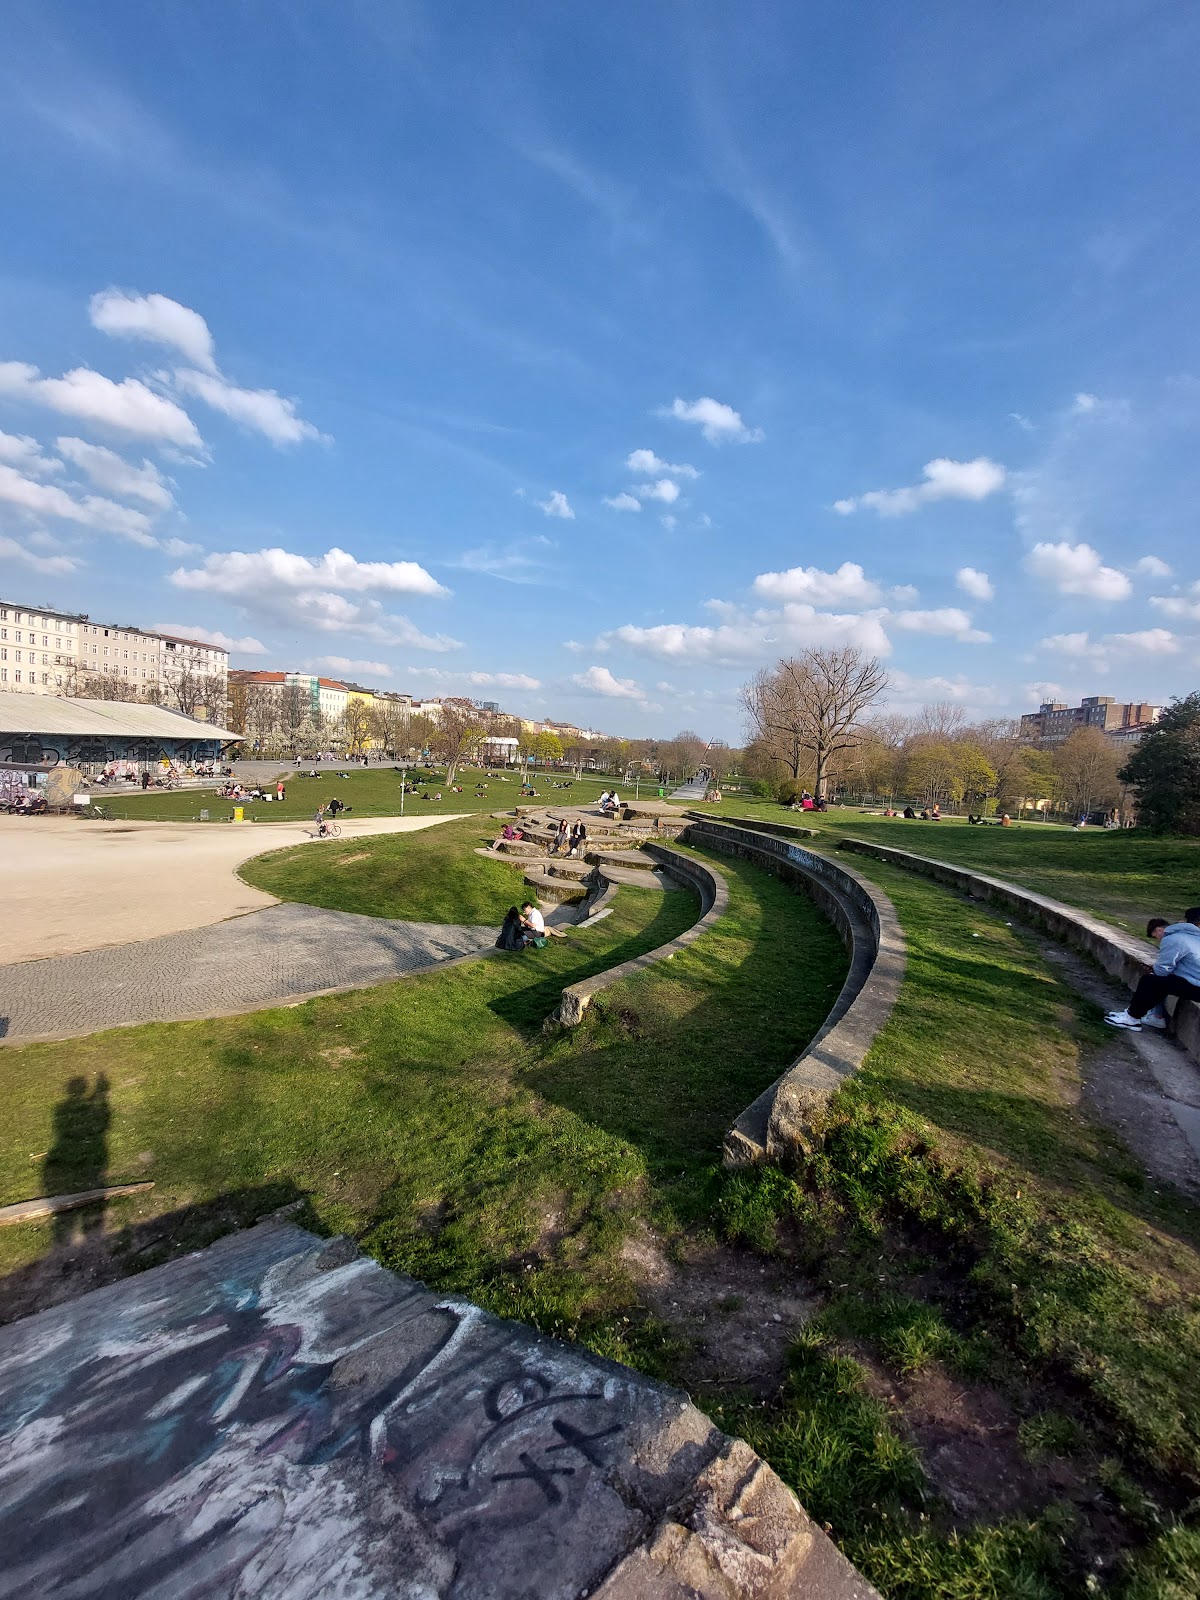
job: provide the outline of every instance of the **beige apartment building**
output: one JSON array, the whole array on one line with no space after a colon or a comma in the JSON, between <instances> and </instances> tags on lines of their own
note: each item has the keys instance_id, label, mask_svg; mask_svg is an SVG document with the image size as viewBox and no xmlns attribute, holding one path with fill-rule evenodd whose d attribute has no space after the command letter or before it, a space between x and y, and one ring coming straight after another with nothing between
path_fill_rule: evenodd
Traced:
<instances>
[{"instance_id":1,"label":"beige apartment building","mask_svg":"<svg viewBox=\"0 0 1200 1600\"><path fill-rule=\"evenodd\" d=\"M147 698L147 691L158 690L169 705L181 699L190 701L178 709L224 721L229 652L218 646L123 625L97 623L87 614L76 614L0 600L0 691L69 696L81 693L89 678L119 679L139 698ZM204 684L205 693L198 697L178 694L185 679ZM214 703L210 709L205 702L210 696Z\"/></svg>"},{"instance_id":2,"label":"beige apartment building","mask_svg":"<svg viewBox=\"0 0 1200 1600\"><path fill-rule=\"evenodd\" d=\"M65 693L77 673L83 616L0 601L0 691L55 695Z\"/></svg>"}]
</instances>

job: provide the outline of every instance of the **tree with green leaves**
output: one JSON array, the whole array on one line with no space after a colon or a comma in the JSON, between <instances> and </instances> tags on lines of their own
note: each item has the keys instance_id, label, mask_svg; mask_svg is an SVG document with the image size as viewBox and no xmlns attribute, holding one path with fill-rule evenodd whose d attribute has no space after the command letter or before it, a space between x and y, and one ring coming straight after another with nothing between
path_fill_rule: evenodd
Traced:
<instances>
[{"instance_id":1,"label":"tree with green leaves","mask_svg":"<svg viewBox=\"0 0 1200 1600\"><path fill-rule=\"evenodd\" d=\"M1200 692L1194 692L1181 699L1175 699L1136 746L1118 776L1135 794L1139 824L1154 832L1200 835Z\"/></svg>"}]
</instances>

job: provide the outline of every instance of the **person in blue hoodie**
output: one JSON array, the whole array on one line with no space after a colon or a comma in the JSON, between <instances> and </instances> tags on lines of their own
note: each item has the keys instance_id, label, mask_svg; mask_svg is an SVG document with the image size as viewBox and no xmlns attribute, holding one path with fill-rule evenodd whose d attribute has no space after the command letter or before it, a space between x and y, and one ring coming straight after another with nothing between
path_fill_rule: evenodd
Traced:
<instances>
[{"instance_id":1,"label":"person in blue hoodie","mask_svg":"<svg viewBox=\"0 0 1200 1600\"><path fill-rule=\"evenodd\" d=\"M1168 925L1162 935L1157 958L1149 972L1140 979L1133 996L1125 1010L1108 1013L1105 1019L1110 1026L1139 1032L1146 1022L1161 1030L1167 1024L1149 1015L1171 995L1200 1002L1200 906L1187 909L1182 922Z\"/></svg>"}]
</instances>

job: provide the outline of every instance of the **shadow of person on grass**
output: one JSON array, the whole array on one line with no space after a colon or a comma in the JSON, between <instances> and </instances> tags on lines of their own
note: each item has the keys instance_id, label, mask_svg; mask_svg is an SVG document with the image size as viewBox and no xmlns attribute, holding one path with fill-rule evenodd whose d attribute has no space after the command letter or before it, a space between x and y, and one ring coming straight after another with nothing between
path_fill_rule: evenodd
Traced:
<instances>
[{"instance_id":1,"label":"shadow of person on grass","mask_svg":"<svg viewBox=\"0 0 1200 1600\"><path fill-rule=\"evenodd\" d=\"M53 1110L54 1141L43 1160L43 1194L49 1197L86 1191L103 1187L108 1164L108 1131L111 1120L108 1078L101 1072L90 1091L86 1077L74 1077L67 1082L65 1096ZM70 1242L102 1226L106 1206L102 1201L78 1211L57 1213L54 1219L55 1244Z\"/></svg>"}]
</instances>

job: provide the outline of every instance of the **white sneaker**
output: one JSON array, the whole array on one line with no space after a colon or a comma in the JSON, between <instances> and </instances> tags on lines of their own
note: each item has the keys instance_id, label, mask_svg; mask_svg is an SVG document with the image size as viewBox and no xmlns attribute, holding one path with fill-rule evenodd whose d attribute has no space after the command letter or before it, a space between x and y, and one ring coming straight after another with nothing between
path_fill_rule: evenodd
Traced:
<instances>
[{"instance_id":1,"label":"white sneaker","mask_svg":"<svg viewBox=\"0 0 1200 1600\"><path fill-rule=\"evenodd\" d=\"M1132 1031L1141 1031L1142 1025L1141 1021L1130 1016L1127 1010L1109 1012L1104 1019L1107 1024L1115 1027Z\"/></svg>"},{"instance_id":2,"label":"white sneaker","mask_svg":"<svg viewBox=\"0 0 1200 1600\"><path fill-rule=\"evenodd\" d=\"M1159 1031L1166 1031L1168 1027L1168 1022L1162 1007L1155 1007L1142 1018L1143 1026Z\"/></svg>"}]
</instances>

